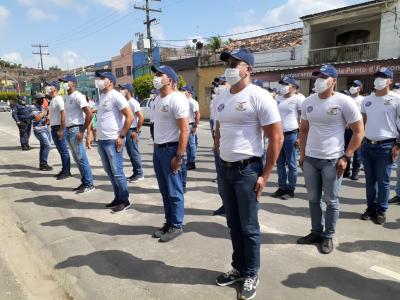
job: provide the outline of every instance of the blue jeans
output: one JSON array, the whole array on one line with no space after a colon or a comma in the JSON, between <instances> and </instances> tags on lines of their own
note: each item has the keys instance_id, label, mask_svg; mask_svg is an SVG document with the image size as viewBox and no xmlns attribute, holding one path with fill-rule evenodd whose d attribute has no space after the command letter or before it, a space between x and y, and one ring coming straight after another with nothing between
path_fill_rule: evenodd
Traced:
<instances>
[{"instance_id":1,"label":"blue jeans","mask_svg":"<svg viewBox=\"0 0 400 300\"><path fill-rule=\"evenodd\" d=\"M212 137L214 140L215 135L214 128L214 122L216 122L212 119L209 120L209 121L211 133L212 133Z\"/></svg>"},{"instance_id":2,"label":"blue jeans","mask_svg":"<svg viewBox=\"0 0 400 300\"><path fill-rule=\"evenodd\" d=\"M297 139L297 133L292 134L284 136L284 142L279 156L277 162L278 183L281 190L287 190L294 191L296 187L297 177L297 161L296 156L297 152L296 150L295 143ZM286 165L288 168L288 173L286 170Z\"/></svg>"},{"instance_id":3,"label":"blue jeans","mask_svg":"<svg viewBox=\"0 0 400 300\"><path fill-rule=\"evenodd\" d=\"M395 193L396 191L396 196L400 197L400 154L397 159L397 166L396 171L397 179Z\"/></svg>"},{"instance_id":4,"label":"blue jeans","mask_svg":"<svg viewBox=\"0 0 400 300\"><path fill-rule=\"evenodd\" d=\"M391 152L394 145L394 142L382 144L371 144L364 141L361 149L363 158L364 170L366 182L366 193L368 209L384 212L388 209L388 200L390 192L390 178L392 167L392 156Z\"/></svg>"},{"instance_id":5,"label":"blue jeans","mask_svg":"<svg viewBox=\"0 0 400 300\"><path fill-rule=\"evenodd\" d=\"M116 140L98 140L98 150L104 169L111 181L113 187L114 193L114 199L117 205L123 203L129 204L129 195L126 178L123 169L123 147L120 152L116 152Z\"/></svg>"},{"instance_id":6,"label":"blue jeans","mask_svg":"<svg viewBox=\"0 0 400 300\"><path fill-rule=\"evenodd\" d=\"M177 228L181 228L183 223L184 215L184 205L183 182L183 174L182 169L183 163L177 174L173 174L171 167L171 160L176 154L177 150L177 146L172 147L156 148L155 147L153 155L153 161L154 169L161 194L163 199L163 203L166 223Z\"/></svg>"},{"instance_id":7,"label":"blue jeans","mask_svg":"<svg viewBox=\"0 0 400 300\"><path fill-rule=\"evenodd\" d=\"M336 225L339 215L339 194L341 186L342 177L338 178L336 169L337 159L320 159L309 157L305 157L303 168L304 177L309 200L309 204L311 219L312 232L320 234L323 237L332 238L335 232ZM325 219L324 217L321 205L321 199L325 202L326 206Z\"/></svg>"},{"instance_id":8,"label":"blue jeans","mask_svg":"<svg viewBox=\"0 0 400 300\"><path fill-rule=\"evenodd\" d=\"M221 161L219 154L220 153L216 150L213 150L214 156L215 166L216 168L217 178L218 192L221 198L222 200L223 198L223 181L221 176L221 172L222 168Z\"/></svg>"},{"instance_id":9,"label":"blue jeans","mask_svg":"<svg viewBox=\"0 0 400 300\"><path fill-rule=\"evenodd\" d=\"M70 174L70 157L67 145L66 137L67 133L67 129L64 129L64 133L63 137L61 141L59 141L57 134L58 131L60 127L59 125L56 125L51 127L51 132L54 143L60 155L62 164L62 168L61 172L64 174Z\"/></svg>"},{"instance_id":10,"label":"blue jeans","mask_svg":"<svg viewBox=\"0 0 400 300\"><path fill-rule=\"evenodd\" d=\"M39 130L34 130L34 134L37 139L38 139L40 143L40 147L39 156L40 165L47 165L48 163L48 159L49 153L51 149L51 145L49 137L47 128Z\"/></svg>"},{"instance_id":11,"label":"blue jeans","mask_svg":"<svg viewBox=\"0 0 400 300\"><path fill-rule=\"evenodd\" d=\"M346 167L345 173L349 175L350 171L350 170L352 166L352 173L359 173L360 167L361 167L361 163L360 150L356 150L353 155L351 164L350 162L349 162ZM345 133L345 149L346 151L352 137L353 132L352 131L350 128L346 128Z\"/></svg>"},{"instance_id":12,"label":"blue jeans","mask_svg":"<svg viewBox=\"0 0 400 300\"><path fill-rule=\"evenodd\" d=\"M221 172L221 194L226 214L227 225L230 230L230 234L233 248L232 261L232 266L241 273L242 276L253 276L257 274L260 267L260 228L258 218L259 203L256 198L256 194L254 190L258 178L262 173L263 165L260 157L260 160L241 167L228 167L222 163Z\"/></svg>"},{"instance_id":13,"label":"blue jeans","mask_svg":"<svg viewBox=\"0 0 400 300\"><path fill-rule=\"evenodd\" d=\"M81 182L86 186L93 186L93 177L90 164L88 160L85 148L83 142L79 143L77 141L77 135L82 127L78 126L67 129L67 140L73 157L78 167L81 177Z\"/></svg>"},{"instance_id":14,"label":"blue jeans","mask_svg":"<svg viewBox=\"0 0 400 300\"><path fill-rule=\"evenodd\" d=\"M126 138L126 149L132 165L133 167L133 175L136 176L142 176L143 174L142 164L141 160L141 156L139 150L139 144L140 132L138 135L138 139L139 140L135 141L131 138L131 133L135 131L132 129L130 129Z\"/></svg>"},{"instance_id":15,"label":"blue jeans","mask_svg":"<svg viewBox=\"0 0 400 300\"><path fill-rule=\"evenodd\" d=\"M192 129L194 125L189 125L189 138L187 146L187 163L192 164L190 163L195 163L197 148L197 135L196 133L192 133Z\"/></svg>"}]
</instances>

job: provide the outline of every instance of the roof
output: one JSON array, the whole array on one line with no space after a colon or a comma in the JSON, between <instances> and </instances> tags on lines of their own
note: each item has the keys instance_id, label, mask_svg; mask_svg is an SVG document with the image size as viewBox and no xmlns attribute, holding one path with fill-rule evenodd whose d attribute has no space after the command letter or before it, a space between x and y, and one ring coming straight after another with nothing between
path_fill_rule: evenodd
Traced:
<instances>
[{"instance_id":1,"label":"roof","mask_svg":"<svg viewBox=\"0 0 400 300\"><path fill-rule=\"evenodd\" d=\"M298 46L302 44L302 37L303 33L302 28L298 28L280 32L276 32L254 37L234 41L228 44L224 48L224 50L232 51L232 50L243 47L248 48L253 52L265 51L268 50L282 48L293 47Z\"/></svg>"},{"instance_id":2,"label":"roof","mask_svg":"<svg viewBox=\"0 0 400 300\"><path fill-rule=\"evenodd\" d=\"M301 20L303 20L316 17L330 15L348 10L352 10L352 9L364 7L373 5L377 4L381 4L385 3L385 0L375 0L373 1L369 1L360 3L335 9L325 11L300 17Z\"/></svg>"}]
</instances>

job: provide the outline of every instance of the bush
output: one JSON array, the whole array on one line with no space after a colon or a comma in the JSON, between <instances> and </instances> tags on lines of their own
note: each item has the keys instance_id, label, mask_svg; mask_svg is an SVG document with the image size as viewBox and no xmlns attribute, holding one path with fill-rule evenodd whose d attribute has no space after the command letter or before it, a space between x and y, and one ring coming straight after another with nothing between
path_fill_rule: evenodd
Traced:
<instances>
[{"instance_id":1,"label":"bush","mask_svg":"<svg viewBox=\"0 0 400 300\"><path fill-rule=\"evenodd\" d=\"M16 92L0 92L0 101L18 101L18 97L20 95ZM28 96L25 94L20 94L23 96Z\"/></svg>"}]
</instances>

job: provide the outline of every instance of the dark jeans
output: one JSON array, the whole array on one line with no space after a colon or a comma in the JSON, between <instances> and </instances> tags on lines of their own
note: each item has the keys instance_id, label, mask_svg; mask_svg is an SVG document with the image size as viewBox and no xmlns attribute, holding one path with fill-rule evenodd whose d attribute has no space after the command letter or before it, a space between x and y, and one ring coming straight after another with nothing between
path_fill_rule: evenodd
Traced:
<instances>
[{"instance_id":1,"label":"dark jeans","mask_svg":"<svg viewBox=\"0 0 400 300\"><path fill-rule=\"evenodd\" d=\"M32 124L31 121L20 121L20 123L18 126L20 138L20 141L21 147L28 146L31 133Z\"/></svg>"},{"instance_id":2,"label":"dark jeans","mask_svg":"<svg viewBox=\"0 0 400 300\"><path fill-rule=\"evenodd\" d=\"M227 223L230 230L230 234L233 248L232 261L232 266L241 273L242 276L253 276L257 274L260 266L260 228L258 218L259 203L256 198L256 194L254 190L258 178L262 173L263 166L261 158L258 162L253 162L241 167L229 167L224 164L221 167L221 187L224 208L226 213Z\"/></svg>"},{"instance_id":3,"label":"dark jeans","mask_svg":"<svg viewBox=\"0 0 400 300\"><path fill-rule=\"evenodd\" d=\"M38 139L40 143L40 147L39 156L40 165L47 165L48 163L48 156L51 149L51 145L47 128L45 128L41 130L34 130L34 134L37 139Z\"/></svg>"},{"instance_id":4,"label":"dark jeans","mask_svg":"<svg viewBox=\"0 0 400 300\"><path fill-rule=\"evenodd\" d=\"M133 169L133 175L136 176L142 176L143 174L142 164L141 160L141 156L139 150L139 143L140 133L138 133L138 137L137 141L134 141L131 137L131 135L134 130L130 129L127 135L126 140L126 149L132 165Z\"/></svg>"},{"instance_id":5,"label":"dark jeans","mask_svg":"<svg viewBox=\"0 0 400 300\"><path fill-rule=\"evenodd\" d=\"M62 168L61 172L64 174L70 174L70 157L67 145L67 141L66 138L67 134L67 130L65 128L63 137L61 141L58 139L57 132L58 131L60 127L59 125L54 125L56 126L51 126L51 130L52 138L56 147L57 151L59 152L62 164Z\"/></svg>"},{"instance_id":6,"label":"dark jeans","mask_svg":"<svg viewBox=\"0 0 400 300\"><path fill-rule=\"evenodd\" d=\"M357 173L360 171L361 161L360 155L360 151L358 148L358 150L354 152L351 163L349 162L346 167L345 174L349 174L350 173L350 169L352 166L352 174ZM346 128L345 133L345 151L346 151L352 137L353 133L351 129L350 128Z\"/></svg>"},{"instance_id":7,"label":"dark jeans","mask_svg":"<svg viewBox=\"0 0 400 300\"><path fill-rule=\"evenodd\" d=\"M173 174L171 167L171 160L176 154L177 150L177 146L171 146L173 147L156 148L154 149L153 160L154 169L161 194L163 199L163 203L166 223L177 228L181 228L183 223L184 215L184 204L183 181L183 174L182 170L183 162L177 174Z\"/></svg>"},{"instance_id":8,"label":"dark jeans","mask_svg":"<svg viewBox=\"0 0 400 300\"><path fill-rule=\"evenodd\" d=\"M192 130L192 129L194 125L189 125L189 139L187 145L187 163L192 164L190 163L195 163L196 158L197 146L197 133L193 133Z\"/></svg>"},{"instance_id":9,"label":"dark jeans","mask_svg":"<svg viewBox=\"0 0 400 300\"><path fill-rule=\"evenodd\" d=\"M297 159L296 155L297 155L295 144L297 139L297 133L292 134L284 136L284 142L278 158L277 163L278 182L280 190L287 190L294 191L296 187L297 179Z\"/></svg>"},{"instance_id":10,"label":"dark jeans","mask_svg":"<svg viewBox=\"0 0 400 300\"><path fill-rule=\"evenodd\" d=\"M150 134L153 141L154 141L154 123L150 123L149 128L150 130Z\"/></svg>"},{"instance_id":11,"label":"dark jeans","mask_svg":"<svg viewBox=\"0 0 400 300\"><path fill-rule=\"evenodd\" d=\"M390 191L390 178L392 167L392 156L391 152L395 142L393 142L382 144L371 144L364 141L361 148L363 158L364 170L366 182L366 190L367 204L369 209L384 212L387 210Z\"/></svg>"}]
</instances>

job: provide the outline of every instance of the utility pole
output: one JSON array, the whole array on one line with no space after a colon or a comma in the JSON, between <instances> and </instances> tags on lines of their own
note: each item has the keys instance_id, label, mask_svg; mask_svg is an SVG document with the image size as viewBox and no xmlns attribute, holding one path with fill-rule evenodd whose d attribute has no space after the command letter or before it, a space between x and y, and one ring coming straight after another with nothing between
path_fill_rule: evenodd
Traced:
<instances>
[{"instance_id":1,"label":"utility pole","mask_svg":"<svg viewBox=\"0 0 400 300\"><path fill-rule=\"evenodd\" d=\"M50 55L47 51L46 53L42 51L42 48L48 48L48 45L36 44L34 45L32 45L32 47L37 48L39 48L39 52L32 52L32 54L36 55L40 55L40 63L42 72L44 71L43 62L43 55Z\"/></svg>"},{"instance_id":2,"label":"utility pole","mask_svg":"<svg viewBox=\"0 0 400 300\"><path fill-rule=\"evenodd\" d=\"M153 46L151 32L151 23L155 22L158 20L156 18L150 19L150 12L157 12L161 13L163 11L160 9L154 9L150 8L150 2L152 1L156 1L161 2L161 0L145 0L146 4L145 7L141 7L134 5L134 8L137 9L142 10L146 12L146 21L143 23L146 25L147 29L147 39L149 40L150 44L148 52L149 62L151 65L152 61L152 56Z\"/></svg>"}]
</instances>

